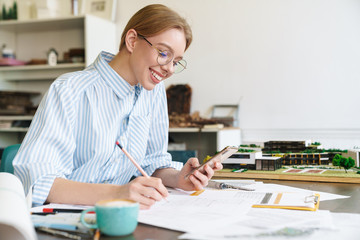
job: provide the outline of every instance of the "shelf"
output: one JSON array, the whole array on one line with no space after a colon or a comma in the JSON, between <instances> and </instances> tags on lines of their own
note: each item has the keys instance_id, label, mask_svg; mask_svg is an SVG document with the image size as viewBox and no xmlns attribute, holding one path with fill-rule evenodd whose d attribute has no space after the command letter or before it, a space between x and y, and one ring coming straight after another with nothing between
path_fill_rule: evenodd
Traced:
<instances>
[{"instance_id":1,"label":"shelf","mask_svg":"<svg viewBox=\"0 0 360 240\"><path fill-rule=\"evenodd\" d=\"M197 156L201 163L207 155L211 155L227 146L236 146L240 145L241 141L241 132L239 128L228 127L226 128L217 128L205 129L193 127L194 128L169 128L169 139L176 143L185 143L187 150L197 150Z\"/></svg>"},{"instance_id":2,"label":"shelf","mask_svg":"<svg viewBox=\"0 0 360 240\"><path fill-rule=\"evenodd\" d=\"M27 132L28 130L28 128L16 127L12 127L10 128L0 128L0 132Z\"/></svg>"},{"instance_id":3,"label":"shelf","mask_svg":"<svg viewBox=\"0 0 360 240\"><path fill-rule=\"evenodd\" d=\"M169 132L171 133L175 133L177 132L181 133L184 132L200 132L200 128L169 128Z\"/></svg>"},{"instance_id":4,"label":"shelf","mask_svg":"<svg viewBox=\"0 0 360 240\"><path fill-rule=\"evenodd\" d=\"M85 63L66 63L62 64L57 64L56 66L42 65L35 65L13 66L0 66L0 77L2 77L8 81L16 81L39 80L44 80L55 79L60 75L72 71L81 70L86 67Z\"/></svg>"},{"instance_id":5,"label":"shelf","mask_svg":"<svg viewBox=\"0 0 360 240\"><path fill-rule=\"evenodd\" d=\"M239 128L230 127L222 128L202 128L194 127L182 128L178 127L180 128L169 128L169 132L172 133L185 133L190 132L188 133L195 132L207 132L211 133L211 132L215 133L220 131L233 130L238 130Z\"/></svg>"},{"instance_id":6,"label":"shelf","mask_svg":"<svg viewBox=\"0 0 360 240\"><path fill-rule=\"evenodd\" d=\"M0 21L0 42L6 44L8 48L13 49L16 55L19 60L28 61L32 59L45 59L47 53L50 48L54 48L58 51L59 56L73 48L83 48L85 52L85 56L84 63L60 63L55 66L43 65L0 66L0 90L6 91L33 92L38 92L42 95L32 97L33 104L37 106L43 96L50 87L51 83L61 75L68 73L82 70L96 59L101 50L114 53L118 52L118 43L116 40L116 23L93 15L84 15L82 16L71 16L60 18L21 20L12 20ZM0 116L0 121L4 122L0 131L0 147L5 147L12 144L21 142L29 128L25 127L11 127L5 122L24 121L31 121L33 116L10 116L4 112L4 116Z\"/></svg>"},{"instance_id":7,"label":"shelf","mask_svg":"<svg viewBox=\"0 0 360 240\"><path fill-rule=\"evenodd\" d=\"M18 115L20 116L14 115L11 116L9 115L4 116L6 115L2 116L0 116L0 121L15 121L28 120L32 120L33 118L33 116L29 115Z\"/></svg>"},{"instance_id":8,"label":"shelf","mask_svg":"<svg viewBox=\"0 0 360 240\"><path fill-rule=\"evenodd\" d=\"M59 30L64 29L84 28L84 16L71 16L73 17L60 18L42 19L24 20L26 21L12 20L0 21L0 30L13 31L29 32L38 31L51 31L55 29Z\"/></svg>"},{"instance_id":9,"label":"shelf","mask_svg":"<svg viewBox=\"0 0 360 240\"><path fill-rule=\"evenodd\" d=\"M0 72L13 71L21 71L40 70L45 70L64 69L70 69L74 68L85 67L85 63L63 63L61 64L57 64L56 66L44 65L32 65L12 66L0 66Z\"/></svg>"}]
</instances>

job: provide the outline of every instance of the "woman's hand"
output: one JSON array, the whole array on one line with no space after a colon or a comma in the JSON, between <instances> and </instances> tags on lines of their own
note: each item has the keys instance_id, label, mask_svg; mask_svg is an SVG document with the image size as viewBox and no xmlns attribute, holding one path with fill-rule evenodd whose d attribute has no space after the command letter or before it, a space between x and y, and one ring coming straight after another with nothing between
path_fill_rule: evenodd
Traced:
<instances>
[{"instance_id":1,"label":"woman's hand","mask_svg":"<svg viewBox=\"0 0 360 240\"><path fill-rule=\"evenodd\" d=\"M162 182L161 178L151 177L144 177L140 176L142 177L138 177L127 184L120 186L119 197L139 202L140 206L140 209L149 209L156 201L160 201L168 196L168 192Z\"/></svg>"},{"instance_id":2,"label":"woman's hand","mask_svg":"<svg viewBox=\"0 0 360 240\"><path fill-rule=\"evenodd\" d=\"M223 168L222 164L217 162L214 164L214 168L212 168L208 165L204 165L204 171L206 172L201 172L197 170L195 170L192 174L185 178L185 176L191 172L194 169L199 166L200 166L199 162L197 158L190 158L179 173L178 176L177 183L177 187L187 191L196 190L200 190L204 187L208 185L208 181L211 179L214 174L214 171L220 170Z\"/></svg>"}]
</instances>

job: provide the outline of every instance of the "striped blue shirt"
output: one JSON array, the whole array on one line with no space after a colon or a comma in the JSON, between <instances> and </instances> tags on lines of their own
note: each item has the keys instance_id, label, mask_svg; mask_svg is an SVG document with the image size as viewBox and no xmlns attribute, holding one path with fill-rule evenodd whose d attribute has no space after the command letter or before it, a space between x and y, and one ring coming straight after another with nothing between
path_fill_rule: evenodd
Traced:
<instances>
[{"instance_id":1,"label":"striped blue shirt","mask_svg":"<svg viewBox=\"0 0 360 240\"><path fill-rule=\"evenodd\" d=\"M168 135L168 121L166 92L163 83L157 84L153 90L148 91L139 85L132 86L118 75L108 64L113 58L112 54L102 52L92 65L81 71L65 74L55 80L41 102L26 136L13 163L16 175L21 179L26 193L32 188L33 206L42 205L46 200L55 178L64 178L80 182L122 184L128 183L132 176L137 176L141 174L115 143L118 139L123 146L139 163L150 176L158 168L173 168L180 169L183 164L171 161L171 155L167 153Z\"/></svg>"}]
</instances>

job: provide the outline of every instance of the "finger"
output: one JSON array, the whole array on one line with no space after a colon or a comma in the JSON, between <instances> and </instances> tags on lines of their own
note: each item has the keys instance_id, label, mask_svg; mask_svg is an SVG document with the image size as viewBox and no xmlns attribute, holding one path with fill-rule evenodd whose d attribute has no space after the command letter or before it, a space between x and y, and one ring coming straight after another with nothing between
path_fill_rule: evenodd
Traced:
<instances>
[{"instance_id":1,"label":"finger","mask_svg":"<svg viewBox=\"0 0 360 240\"><path fill-rule=\"evenodd\" d=\"M133 181L129 186L129 190L130 194L134 200L148 204L154 204L148 201L149 198L154 200L155 201L161 201L164 197L163 195L167 196L168 193L166 188L162 185L161 179L155 178L144 177L140 177L133 180ZM144 196L146 198L141 198Z\"/></svg>"},{"instance_id":2,"label":"finger","mask_svg":"<svg viewBox=\"0 0 360 240\"><path fill-rule=\"evenodd\" d=\"M194 186L195 190L196 190L198 191L203 189L203 186L199 180L193 175L192 174L189 178L189 179Z\"/></svg>"},{"instance_id":3,"label":"finger","mask_svg":"<svg viewBox=\"0 0 360 240\"><path fill-rule=\"evenodd\" d=\"M145 200L145 198L144 199L145 201L142 202L138 201L140 205L140 209L141 209L145 210L150 209L153 204L151 201L150 201ZM153 202L155 203L154 199Z\"/></svg>"},{"instance_id":4,"label":"finger","mask_svg":"<svg viewBox=\"0 0 360 240\"><path fill-rule=\"evenodd\" d=\"M157 202L153 199L144 195L143 195L141 196L140 197L138 202L143 205L149 207L149 208Z\"/></svg>"},{"instance_id":5,"label":"finger","mask_svg":"<svg viewBox=\"0 0 360 240\"><path fill-rule=\"evenodd\" d=\"M147 206L147 205L140 204L140 210L146 210L150 209L151 206Z\"/></svg>"},{"instance_id":6,"label":"finger","mask_svg":"<svg viewBox=\"0 0 360 240\"><path fill-rule=\"evenodd\" d=\"M224 167L223 166L221 163L217 162L216 164L215 162L215 165L213 169L216 171L220 170Z\"/></svg>"},{"instance_id":7,"label":"finger","mask_svg":"<svg viewBox=\"0 0 360 240\"><path fill-rule=\"evenodd\" d=\"M140 193L144 196L148 198L150 198L156 201L160 201L165 197L161 195L159 191L154 188L150 187L145 187L143 191Z\"/></svg>"},{"instance_id":8,"label":"finger","mask_svg":"<svg viewBox=\"0 0 360 240\"><path fill-rule=\"evenodd\" d=\"M144 186L148 187L149 190L146 192L154 193L157 198L153 198L159 201L163 198L165 198L168 196L168 192L166 188L163 184L161 179L160 178L152 177L148 177L150 178L145 178L142 183ZM156 194L155 194L154 189L158 194ZM151 195L149 195L149 196L153 196Z\"/></svg>"},{"instance_id":9,"label":"finger","mask_svg":"<svg viewBox=\"0 0 360 240\"><path fill-rule=\"evenodd\" d=\"M140 205L147 206L148 208L155 204L156 200L151 197L148 197L146 194L147 189L150 189L147 187L145 187L139 184L131 184L129 187L129 198L134 201L139 202Z\"/></svg>"},{"instance_id":10,"label":"finger","mask_svg":"<svg viewBox=\"0 0 360 240\"><path fill-rule=\"evenodd\" d=\"M202 186L208 185L207 184L208 180L209 180L208 176L198 171L195 171L193 175L199 180Z\"/></svg>"},{"instance_id":11,"label":"finger","mask_svg":"<svg viewBox=\"0 0 360 240\"><path fill-rule=\"evenodd\" d=\"M162 198L164 198L168 197L169 194L168 191L162 182L163 181L159 178L156 178L152 177L151 186L152 187L160 194Z\"/></svg>"},{"instance_id":12,"label":"finger","mask_svg":"<svg viewBox=\"0 0 360 240\"><path fill-rule=\"evenodd\" d=\"M187 164L188 164L193 168L199 167L200 165L199 160L196 158L190 158L189 160L188 158Z\"/></svg>"},{"instance_id":13,"label":"finger","mask_svg":"<svg viewBox=\"0 0 360 240\"><path fill-rule=\"evenodd\" d=\"M209 180L214 174L214 169L209 166L205 166L204 170L205 168L205 175L206 175L208 179L206 180Z\"/></svg>"}]
</instances>

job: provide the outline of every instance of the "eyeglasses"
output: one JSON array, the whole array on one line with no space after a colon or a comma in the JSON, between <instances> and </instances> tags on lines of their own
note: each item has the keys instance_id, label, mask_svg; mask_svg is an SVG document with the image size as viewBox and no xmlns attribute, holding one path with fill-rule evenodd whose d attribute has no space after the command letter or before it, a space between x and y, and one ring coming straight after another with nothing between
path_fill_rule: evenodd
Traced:
<instances>
[{"instance_id":1,"label":"eyeglasses","mask_svg":"<svg viewBox=\"0 0 360 240\"><path fill-rule=\"evenodd\" d=\"M169 51L166 50L162 51L157 48L142 35L140 34L138 34L138 36L145 40L151 47L155 49L158 53L157 61L159 65L164 66L162 65L166 65L174 59L174 55L173 52ZM174 73L179 73L186 69L187 62L183 59L173 63L174 71Z\"/></svg>"}]
</instances>

